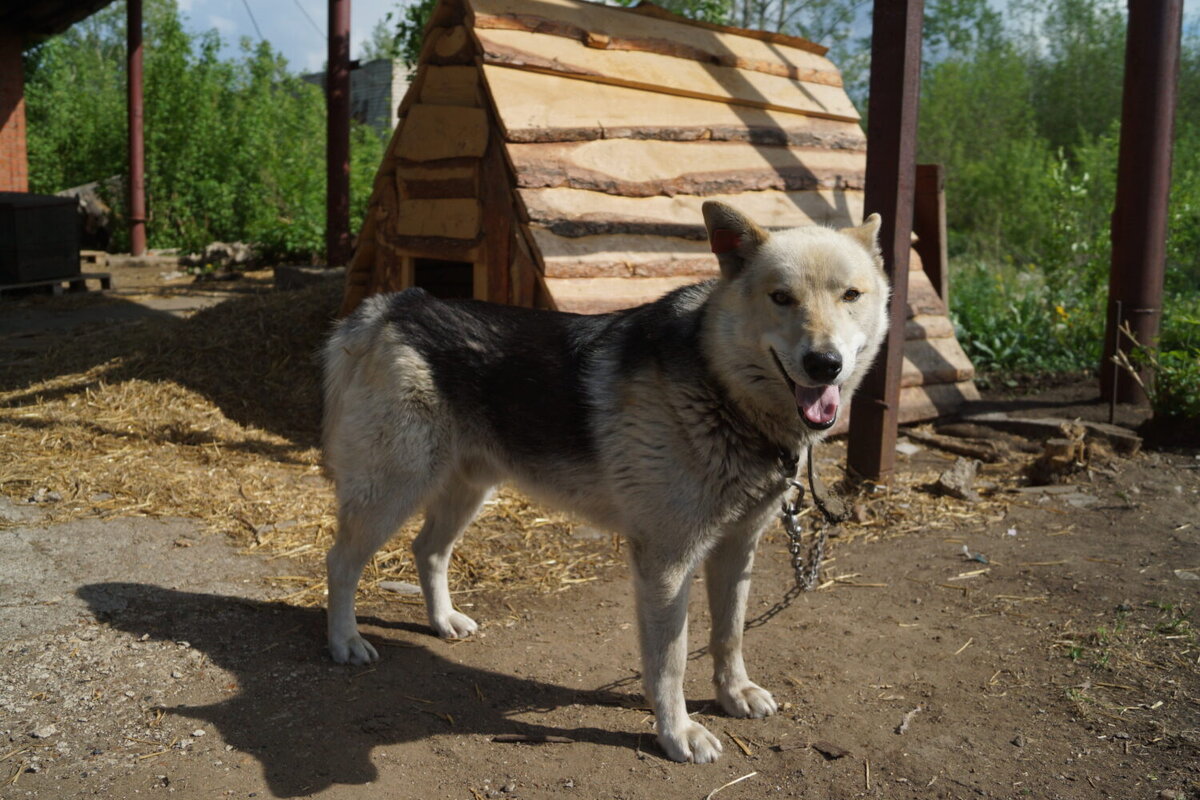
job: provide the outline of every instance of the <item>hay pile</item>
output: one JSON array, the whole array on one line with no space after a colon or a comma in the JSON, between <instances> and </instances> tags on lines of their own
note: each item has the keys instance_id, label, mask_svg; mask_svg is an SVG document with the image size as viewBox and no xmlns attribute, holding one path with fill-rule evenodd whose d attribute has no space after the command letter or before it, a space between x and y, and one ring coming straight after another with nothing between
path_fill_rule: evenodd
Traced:
<instances>
[{"instance_id":1,"label":"hay pile","mask_svg":"<svg viewBox=\"0 0 1200 800\"><path fill-rule=\"evenodd\" d=\"M332 489L319 467L319 370L314 357L340 299L340 286L328 284L294 292L267 292L231 300L181 321L165 317L83 332L58 346L44 358L12 364L0 371L0 492L17 501L41 498L53 521L84 516L177 516L202 520L210 529L228 534L248 550L298 559L295 575L280 580L280 595L297 604L323 603L322 558L335 529ZM503 491L486 507L470 536L457 548L450 578L456 591L511 587L550 591L595 578L599 571L622 560L611 539L576 538L573 523L566 516L547 513L511 491ZM408 547L420 520L415 520L377 557L362 586L370 594L381 580L416 581Z\"/></svg>"}]
</instances>

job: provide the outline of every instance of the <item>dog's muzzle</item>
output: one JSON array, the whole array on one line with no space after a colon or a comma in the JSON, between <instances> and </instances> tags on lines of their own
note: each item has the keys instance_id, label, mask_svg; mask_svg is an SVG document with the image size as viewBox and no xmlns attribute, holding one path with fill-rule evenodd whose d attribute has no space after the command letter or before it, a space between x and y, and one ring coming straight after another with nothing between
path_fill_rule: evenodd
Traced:
<instances>
[{"instance_id":1,"label":"dog's muzzle","mask_svg":"<svg viewBox=\"0 0 1200 800\"><path fill-rule=\"evenodd\" d=\"M833 426L836 421L840 402L840 390L837 385L827 384L810 387L803 386L794 381L789 375L777 354L772 348L771 353L781 374L794 396L798 413L805 424L810 428L816 430L825 430ZM839 354L831 353L808 353L804 359L805 369L813 379L831 380L841 373L842 363Z\"/></svg>"}]
</instances>

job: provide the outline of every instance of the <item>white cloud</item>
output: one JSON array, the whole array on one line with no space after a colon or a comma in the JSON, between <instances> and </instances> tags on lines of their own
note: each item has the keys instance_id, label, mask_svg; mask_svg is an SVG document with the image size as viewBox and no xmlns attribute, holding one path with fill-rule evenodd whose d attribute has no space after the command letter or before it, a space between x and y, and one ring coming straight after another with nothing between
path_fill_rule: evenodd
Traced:
<instances>
[{"instance_id":1,"label":"white cloud","mask_svg":"<svg viewBox=\"0 0 1200 800\"><path fill-rule=\"evenodd\" d=\"M236 41L239 36L243 35L238 24L230 18L215 14L211 14L207 16L208 27L216 29L223 39L227 41L231 40Z\"/></svg>"}]
</instances>

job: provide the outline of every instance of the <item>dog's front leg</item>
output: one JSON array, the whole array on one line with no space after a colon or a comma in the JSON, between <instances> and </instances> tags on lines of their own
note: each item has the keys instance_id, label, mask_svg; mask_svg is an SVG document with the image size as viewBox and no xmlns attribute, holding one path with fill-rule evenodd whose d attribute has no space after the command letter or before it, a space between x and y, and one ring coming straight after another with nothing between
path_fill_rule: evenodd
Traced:
<instances>
[{"instance_id":1,"label":"dog's front leg","mask_svg":"<svg viewBox=\"0 0 1200 800\"><path fill-rule=\"evenodd\" d=\"M686 659L688 590L692 571L690 566L672 561L662 549L648 550L635 544L632 549L642 658L644 691L655 712L658 742L673 761L707 763L717 759L723 749L719 740L704 727L690 719L687 713L683 687Z\"/></svg>"},{"instance_id":2,"label":"dog's front leg","mask_svg":"<svg viewBox=\"0 0 1200 800\"><path fill-rule=\"evenodd\" d=\"M748 678L742 652L744 620L755 550L760 534L758 530L731 532L710 554L706 563L706 578L712 625L710 648L714 661L714 683L720 704L730 716L760 718L776 713L777 705L771 694Z\"/></svg>"}]
</instances>

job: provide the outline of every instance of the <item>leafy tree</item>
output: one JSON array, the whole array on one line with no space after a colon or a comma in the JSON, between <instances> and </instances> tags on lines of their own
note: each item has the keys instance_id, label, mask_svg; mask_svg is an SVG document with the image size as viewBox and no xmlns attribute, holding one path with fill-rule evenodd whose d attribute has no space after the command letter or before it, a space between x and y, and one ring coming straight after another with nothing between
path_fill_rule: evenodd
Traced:
<instances>
[{"instance_id":1,"label":"leafy tree","mask_svg":"<svg viewBox=\"0 0 1200 800\"><path fill-rule=\"evenodd\" d=\"M321 90L290 73L285 60L264 42L254 45L243 39L237 59L221 59L221 41L214 30L196 37L183 29L175 0L150 0L145 13L145 52L147 236L150 246L197 250L213 240L256 242L268 257L314 259L323 252L325 217L325 111ZM26 59L32 65L27 84L31 189L49 193L90 181L126 174L125 51L125 9L113 6L45 43ZM358 226L368 200L370 180L383 155L380 137L365 126L355 126L352 147L352 224ZM115 195L108 200L116 213L124 214L125 199ZM113 245L128 246L123 224Z\"/></svg>"},{"instance_id":2,"label":"leafy tree","mask_svg":"<svg viewBox=\"0 0 1200 800\"><path fill-rule=\"evenodd\" d=\"M372 29L370 37L362 42L361 49L361 60L368 61L379 59L386 59L393 60L401 57L402 53L391 23L393 14L389 12L383 19L378 20Z\"/></svg>"}]
</instances>

